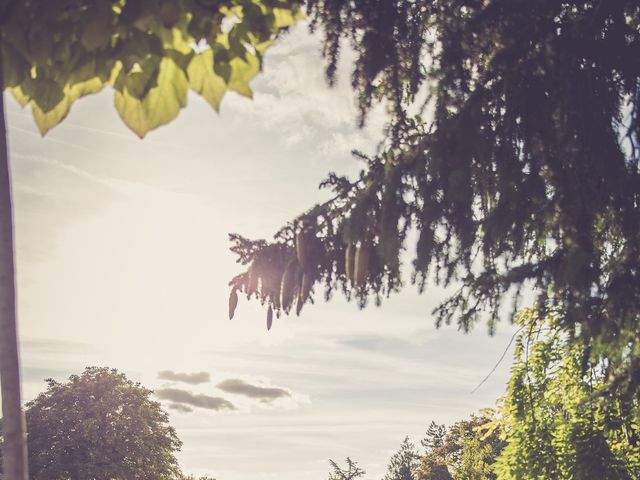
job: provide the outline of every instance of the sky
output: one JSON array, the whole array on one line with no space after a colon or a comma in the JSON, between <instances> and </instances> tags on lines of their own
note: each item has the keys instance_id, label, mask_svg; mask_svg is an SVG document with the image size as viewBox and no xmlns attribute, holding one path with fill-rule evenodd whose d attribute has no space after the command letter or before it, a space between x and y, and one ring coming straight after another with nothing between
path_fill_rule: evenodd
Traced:
<instances>
[{"instance_id":1,"label":"sky","mask_svg":"<svg viewBox=\"0 0 640 480\"><path fill-rule=\"evenodd\" d=\"M79 101L65 121L42 140L28 110L22 110L12 99L6 98L15 210L19 326L23 367L23 394L27 401L45 389L44 378L63 380L89 366L110 366L154 390L184 446L177 457L186 473L211 475L219 480L326 479L330 458L339 462L349 455L367 471L367 478L381 478L390 457L407 434L417 445L431 420L450 424L494 403L504 392L510 365L509 354L477 392L470 393L495 365L515 330L505 318L492 338L482 324L465 336L453 325L435 329L431 311L447 293L431 285L422 296L409 283L402 293L362 310L338 296L327 303L320 296L297 317L275 319L271 331L266 331L264 307L241 298L233 321L227 317L228 280L242 270L229 250L228 233L237 232L252 238L270 238L281 225L329 195L316 187L330 171L354 175L363 166L349 154L353 148L374 154L387 116L382 106L372 111L364 129L357 128L357 111L349 82L351 57L346 49L334 89L325 82L320 40L301 25L280 40L267 54L264 72L253 81L254 100L228 93L218 115L195 94L177 119L140 140L121 123L112 105L113 92L107 91Z\"/></svg>"}]
</instances>

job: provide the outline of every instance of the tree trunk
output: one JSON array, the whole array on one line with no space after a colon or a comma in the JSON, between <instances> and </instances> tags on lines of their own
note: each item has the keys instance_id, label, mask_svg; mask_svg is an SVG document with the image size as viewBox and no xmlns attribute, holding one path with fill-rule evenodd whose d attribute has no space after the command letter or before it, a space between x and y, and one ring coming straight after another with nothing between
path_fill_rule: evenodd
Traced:
<instances>
[{"instance_id":1,"label":"tree trunk","mask_svg":"<svg viewBox=\"0 0 640 480\"><path fill-rule=\"evenodd\" d=\"M3 440L2 463L3 480L28 480L26 429L21 404L20 370L17 335L15 281L11 187L4 106L4 86L2 82L2 63L0 58L0 378L2 398L2 414Z\"/></svg>"}]
</instances>

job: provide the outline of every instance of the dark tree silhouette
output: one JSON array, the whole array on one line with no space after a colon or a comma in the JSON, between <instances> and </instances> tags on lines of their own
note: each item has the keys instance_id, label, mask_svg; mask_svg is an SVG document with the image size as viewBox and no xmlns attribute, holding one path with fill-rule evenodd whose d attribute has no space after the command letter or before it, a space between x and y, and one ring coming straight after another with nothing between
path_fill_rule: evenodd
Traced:
<instances>
[{"instance_id":1,"label":"dark tree silhouette","mask_svg":"<svg viewBox=\"0 0 640 480\"><path fill-rule=\"evenodd\" d=\"M363 477L366 473L363 469L358 466L357 462L353 461L349 456L345 459L346 467L342 469L334 460L330 460L331 471L329 474L329 480L353 480L357 478Z\"/></svg>"},{"instance_id":2,"label":"dark tree silhouette","mask_svg":"<svg viewBox=\"0 0 640 480\"><path fill-rule=\"evenodd\" d=\"M604 361L613 390L629 399L640 391L640 343L638 339L640 304L640 177L638 172L640 123L640 5L634 0L603 1L451 0L426 2L387 0L373 2L309 0L314 27L324 30L328 79L333 79L341 42L349 41L358 54L352 78L364 119L371 104L384 100L392 113L387 138L373 158L357 154L366 164L358 178L350 179L333 174L322 184L336 192L333 199L307 211L278 231L273 242L254 241L232 234L233 250L247 270L231 280L232 290L257 297L278 315L303 308L313 289L323 288L328 299L337 289L363 306L372 295L377 301L401 287L400 253L408 248L413 254L412 280L422 292L430 279L441 285L457 285L459 289L435 310L437 324L455 321L465 330L485 318L492 332L506 302L516 311L523 287L536 292L539 319L553 309L565 331L588 347L585 355ZM417 241L409 246L406 233L415 230Z\"/></svg>"}]
</instances>

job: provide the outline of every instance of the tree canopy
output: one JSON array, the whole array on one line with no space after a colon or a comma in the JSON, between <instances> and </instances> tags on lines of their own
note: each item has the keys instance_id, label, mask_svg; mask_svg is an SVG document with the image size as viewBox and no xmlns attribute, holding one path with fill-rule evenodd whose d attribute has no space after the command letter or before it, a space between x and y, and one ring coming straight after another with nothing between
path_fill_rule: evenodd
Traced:
<instances>
[{"instance_id":1,"label":"tree canopy","mask_svg":"<svg viewBox=\"0 0 640 480\"><path fill-rule=\"evenodd\" d=\"M542 325L536 319L535 312L528 310L519 315L518 322L523 328L516 341L515 360L507 392L500 408L501 418L497 419L507 444L496 462L495 470L500 480L531 480L541 478L569 478L577 480L600 479L622 480L640 478L640 401L638 397L613 396L606 375L607 363L593 362L585 352L586 347L571 341L555 315L549 314Z\"/></svg>"},{"instance_id":2,"label":"tree canopy","mask_svg":"<svg viewBox=\"0 0 640 480\"><path fill-rule=\"evenodd\" d=\"M0 6L3 83L22 106L30 104L36 124L43 135L66 117L74 101L83 96L98 92L108 84L115 90L114 105L125 124L141 138L150 130L173 120L187 103L187 92L191 90L203 96L216 111L226 91L230 90L249 97L253 94L248 83L260 70L264 53L278 33L301 17L299 2L292 0L238 0L222 1L200 0L105 0L97 1L75 0L1 0Z\"/></svg>"},{"instance_id":3,"label":"tree canopy","mask_svg":"<svg viewBox=\"0 0 640 480\"><path fill-rule=\"evenodd\" d=\"M420 480L493 480L497 478L493 470L496 459L506 445L499 429L488 427L493 425L494 418L486 413L480 416L472 415L470 419L457 422L448 428L443 425L439 425L434 422L430 425L422 442L425 452L420 458L420 462L415 479Z\"/></svg>"},{"instance_id":4,"label":"tree canopy","mask_svg":"<svg viewBox=\"0 0 640 480\"><path fill-rule=\"evenodd\" d=\"M386 140L372 158L356 153L366 165L354 180L333 174L322 184L336 194L328 203L316 205L283 227L271 242L231 235L232 249L248 269L231 280L232 296L240 292L268 304L269 316L301 310L314 289L324 288L327 299L337 290L364 306L370 296L377 301L402 287L400 253L409 248L412 254L412 280L422 292L429 281L459 288L435 310L437 323L456 321L464 331L485 318L491 331L511 301L515 315L523 288L535 292L539 320L552 308L564 330L588 347L586 355L608 361L607 376L620 391L640 392L640 346L637 336L640 311L640 189L638 140L640 133L640 4L631 0L612 1L440 0L426 2L391 0L369 2L309 0L308 5L314 26L324 31L328 79L334 78L341 43L348 40L358 55L352 78L364 120L373 102L384 101L392 113Z\"/></svg>"},{"instance_id":5,"label":"tree canopy","mask_svg":"<svg viewBox=\"0 0 640 480\"><path fill-rule=\"evenodd\" d=\"M126 479L173 480L181 475L175 455L182 445L174 430L168 423L168 416L161 408L159 403L150 399L151 391L131 381L114 369L89 367L80 375L72 375L67 382L61 383L47 379L47 390L26 404L26 413L30 478L36 480L90 479L99 480Z\"/></svg>"}]
</instances>

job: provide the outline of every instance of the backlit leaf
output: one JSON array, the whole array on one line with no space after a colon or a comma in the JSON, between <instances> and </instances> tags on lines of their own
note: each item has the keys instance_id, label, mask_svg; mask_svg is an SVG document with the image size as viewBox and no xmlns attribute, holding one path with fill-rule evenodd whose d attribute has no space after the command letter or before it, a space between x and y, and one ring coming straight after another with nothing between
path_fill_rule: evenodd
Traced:
<instances>
[{"instance_id":1,"label":"backlit leaf","mask_svg":"<svg viewBox=\"0 0 640 480\"><path fill-rule=\"evenodd\" d=\"M162 0L123 0L108 2L63 2L64 9L56 2L13 2L2 27L5 86L22 106L31 104L40 131L44 133L65 118L79 93L70 89L77 84L87 84L98 78L114 87L116 108L128 126L142 137L149 130L172 120L186 103L188 88L202 95L216 111L227 89L251 98L250 80L260 71L263 53L280 31L299 18L301 4L296 0L279 0L272 2L261 0L231 0L227 2L201 2Z\"/></svg>"},{"instance_id":2,"label":"backlit leaf","mask_svg":"<svg viewBox=\"0 0 640 480\"><path fill-rule=\"evenodd\" d=\"M204 97L207 102L218 112L220 104L227 88L223 79L214 73L213 67L214 66L212 49L208 49L194 57L190 63L187 70L190 88Z\"/></svg>"},{"instance_id":3,"label":"backlit leaf","mask_svg":"<svg viewBox=\"0 0 640 480\"><path fill-rule=\"evenodd\" d=\"M72 86L67 86L64 91L63 99L52 109L46 112L34 101L31 102L33 116L36 124L43 136L52 128L61 122L68 114L73 103L78 99L84 96L96 93L102 90L105 84L100 78L96 77L85 82L78 83ZM25 97L20 97L19 102L24 101ZM15 88L12 92L16 96ZM21 91L16 94L20 95Z\"/></svg>"},{"instance_id":4,"label":"backlit leaf","mask_svg":"<svg viewBox=\"0 0 640 480\"><path fill-rule=\"evenodd\" d=\"M121 92L116 91L115 98L115 107L125 124L141 138L145 136L147 132L161 125L168 123L178 115L180 109L186 106L188 82L185 74L171 58L163 58L160 64L157 85L149 90L146 96L141 100L134 97L128 93L126 89Z\"/></svg>"},{"instance_id":5,"label":"backlit leaf","mask_svg":"<svg viewBox=\"0 0 640 480\"><path fill-rule=\"evenodd\" d=\"M6 89L11 93L14 98L19 104L21 107L25 107L29 102L30 98L26 95L25 95L20 86L15 87Z\"/></svg>"},{"instance_id":6,"label":"backlit leaf","mask_svg":"<svg viewBox=\"0 0 640 480\"><path fill-rule=\"evenodd\" d=\"M284 9L274 8L273 10L274 18L275 16L274 26L279 29L281 28L288 27L295 23L296 19L293 14L292 11Z\"/></svg>"},{"instance_id":7,"label":"backlit leaf","mask_svg":"<svg viewBox=\"0 0 640 480\"><path fill-rule=\"evenodd\" d=\"M252 99L253 93L248 83L260 72L260 62L256 56L247 53L246 57L246 61L240 58L234 58L229 63L231 70L231 72L228 84L228 88L235 91L240 94Z\"/></svg>"}]
</instances>

